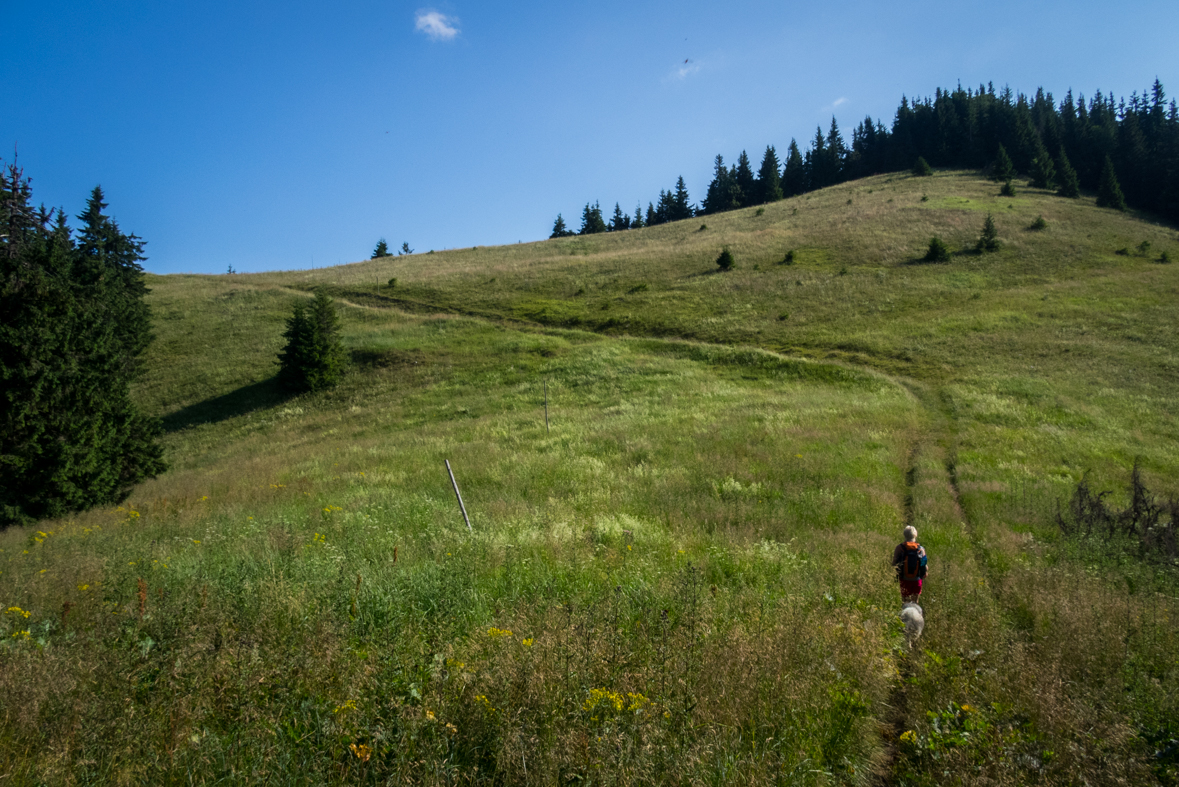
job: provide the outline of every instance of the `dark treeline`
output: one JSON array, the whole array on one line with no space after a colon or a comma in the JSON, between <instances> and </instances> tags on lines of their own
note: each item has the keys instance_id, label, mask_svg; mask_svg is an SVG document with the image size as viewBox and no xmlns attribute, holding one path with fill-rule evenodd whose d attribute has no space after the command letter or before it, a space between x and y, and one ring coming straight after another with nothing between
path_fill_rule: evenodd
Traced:
<instances>
[{"instance_id":1,"label":"dark treeline","mask_svg":"<svg viewBox=\"0 0 1179 787\"><path fill-rule=\"evenodd\" d=\"M581 234L622 230L766 203L866 176L915 168L920 158L935 167L988 170L1001 181L1022 173L1037 187L1057 189L1063 196L1078 196L1078 188L1098 193L1100 204L1121 208L1121 194L1126 204L1179 222L1179 110L1174 99L1167 104L1162 84L1156 79L1151 89L1122 100L1097 92L1090 100L1069 91L1060 103L1041 88L1032 97L990 84L974 89L936 90L933 97L911 101L903 97L890 128L868 116L855 127L848 146L834 117L826 134L820 126L804 154L794 139L781 159L773 146L767 147L756 173L744 150L734 165L726 166L722 156L716 156L712 181L699 208L690 203L682 176L673 191L661 191L658 201L628 217L616 204L613 220L605 222L598 203L585 205ZM573 235L559 215L551 237Z\"/></svg>"}]
</instances>

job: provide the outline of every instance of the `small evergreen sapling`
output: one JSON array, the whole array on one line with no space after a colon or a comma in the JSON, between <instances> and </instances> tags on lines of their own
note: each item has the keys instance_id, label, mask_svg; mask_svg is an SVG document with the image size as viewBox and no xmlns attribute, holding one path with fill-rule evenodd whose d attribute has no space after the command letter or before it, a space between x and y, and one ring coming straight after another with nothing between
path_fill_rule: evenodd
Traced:
<instances>
[{"instance_id":1,"label":"small evergreen sapling","mask_svg":"<svg viewBox=\"0 0 1179 787\"><path fill-rule=\"evenodd\" d=\"M1010 197L1016 196L1017 192L1011 180L1007 180L1001 188L1000 193L1001 196Z\"/></svg>"},{"instance_id":2,"label":"small evergreen sapling","mask_svg":"<svg viewBox=\"0 0 1179 787\"><path fill-rule=\"evenodd\" d=\"M381 238L376 245L370 259L375 259L390 256L390 251L387 242L384 238Z\"/></svg>"},{"instance_id":3,"label":"small evergreen sapling","mask_svg":"<svg viewBox=\"0 0 1179 787\"><path fill-rule=\"evenodd\" d=\"M923 156L919 156L916 161L912 169L912 174L916 176L923 177L932 176L933 170Z\"/></svg>"},{"instance_id":4,"label":"small evergreen sapling","mask_svg":"<svg viewBox=\"0 0 1179 787\"><path fill-rule=\"evenodd\" d=\"M942 240L938 236L933 236L930 240L927 252L923 260L926 262L936 262L938 263L950 261L950 250Z\"/></svg>"},{"instance_id":5,"label":"small evergreen sapling","mask_svg":"<svg viewBox=\"0 0 1179 787\"><path fill-rule=\"evenodd\" d=\"M716 260L716 264L721 271L727 271L733 268L735 264L734 258L729 249L725 247Z\"/></svg>"},{"instance_id":6,"label":"small evergreen sapling","mask_svg":"<svg viewBox=\"0 0 1179 787\"><path fill-rule=\"evenodd\" d=\"M976 251L980 253L993 252L999 250L1001 244L997 236L997 232L992 215L988 212L983 228L976 246Z\"/></svg>"}]
</instances>

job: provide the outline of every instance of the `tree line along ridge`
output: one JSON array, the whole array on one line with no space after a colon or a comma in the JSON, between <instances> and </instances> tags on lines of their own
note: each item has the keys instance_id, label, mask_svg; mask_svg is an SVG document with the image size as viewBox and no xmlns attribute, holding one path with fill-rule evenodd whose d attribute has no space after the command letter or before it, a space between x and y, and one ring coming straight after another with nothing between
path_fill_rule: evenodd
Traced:
<instances>
[{"instance_id":1,"label":"tree line along ridge","mask_svg":"<svg viewBox=\"0 0 1179 787\"><path fill-rule=\"evenodd\" d=\"M1171 221L1179 221L1179 108L1174 100L1167 102L1163 86L1157 78L1150 89L1119 100L1098 90L1090 100L1069 90L1059 103L1040 87L1032 97L990 84L976 88L936 89L933 97L901 101L890 128L868 116L854 128L849 147L834 116L826 135L820 126L804 154L792 138L783 162L772 144L767 146L756 174L745 151L728 167L720 154L715 157L713 176L699 207L691 203L682 175L673 189L660 191L658 199L628 215L616 202L612 218L607 222L598 202L585 204L578 233L568 227L561 213L556 217L550 238L618 231L763 204L871 175L910 170L926 175L932 167L988 170L1014 194L1010 181L1018 174L1027 174L1033 187L1055 189L1064 197L1079 197L1081 189L1096 192L1099 206L1120 209L1131 207L1153 212Z\"/></svg>"}]
</instances>

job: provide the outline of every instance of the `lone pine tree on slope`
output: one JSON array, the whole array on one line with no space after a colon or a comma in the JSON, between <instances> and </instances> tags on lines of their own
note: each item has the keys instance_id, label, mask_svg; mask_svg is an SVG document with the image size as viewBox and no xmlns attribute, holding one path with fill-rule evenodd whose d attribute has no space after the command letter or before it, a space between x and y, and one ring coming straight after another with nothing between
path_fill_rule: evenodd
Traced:
<instances>
[{"instance_id":1,"label":"lone pine tree on slope","mask_svg":"<svg viewBox=\"0 0 1179 787\"><path fill-rule=\"evenodd\" d=\"M297 304L292 315L287 321L287 329L282 336L288 341L279 355L280 368L279 379L288 388L295 391L316 391L336 386L346 367L346 354L339 335L340 329L339 320L334 301L320 288L309 306L302 303Z\"/></svg>"}]
</instances>

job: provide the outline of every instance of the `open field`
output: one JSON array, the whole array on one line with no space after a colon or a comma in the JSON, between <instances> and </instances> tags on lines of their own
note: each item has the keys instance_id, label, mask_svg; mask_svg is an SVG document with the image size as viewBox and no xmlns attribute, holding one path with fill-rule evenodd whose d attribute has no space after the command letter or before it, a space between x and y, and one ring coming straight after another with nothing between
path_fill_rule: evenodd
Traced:
<instances>
[{"instance_id":1,"label":"open field","mask_svg":"<svg viewBox=\"0 0 1179 787\"><path fill-rule=\"evenodd\" d=\"M622 233L390 258L323 270L252 275L150 277L157 338L137 397L164 420L170 472L140 487L124 505L0 534L0 782L16 784L324 783L1175 784L1179 770L1179 587L1172 568L1060 534L1053 517L1084 474L1119 503L1136 457L1153 493L1179 497L1179 268L1154 259L1179 250L1175 229L1025 188L1012 200L970 173L940 173L933 178L877 177L754 209ZM338 297L355 370L331 393L289 397L272 382L284 317L317 284ZM924 636L910 653L901 636L888 558L905 522L916 524L931 555ZM916 264L934 233L957 249L971 249L989 210L1005 246L993 255L958 254L945 265ZM472 519L466 531L442 461L453 465ZM712 262L727 245L738 267L722 275Z\"/></svg>"}]
</instances>

